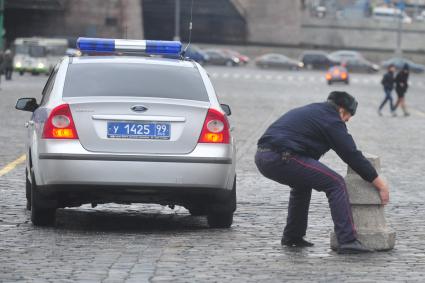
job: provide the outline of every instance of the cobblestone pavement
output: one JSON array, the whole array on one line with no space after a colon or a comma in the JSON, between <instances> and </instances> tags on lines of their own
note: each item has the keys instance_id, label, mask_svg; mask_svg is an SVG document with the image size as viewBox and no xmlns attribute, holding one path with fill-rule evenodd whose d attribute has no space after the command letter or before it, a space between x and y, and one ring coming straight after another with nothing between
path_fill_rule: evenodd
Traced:
<instances>
[{"instance_id":1,"label":"cobblestone pavement","mask_svg":"<svg viewBox=\"0 0 425 283\"><path fill-rule=\"evenodd\" d=\"M209 229L204 217L193 217L183 208L170 209L155 205L101 205L94 209L87 206L71 209L62 209L57 212L57 224L51 228L37 228L32 225L25 209L24 190L24 168L22 164L0 178L0 282L147 282L279 282L302 281L327 282L425 282L425 227L424 217L425 179L423 171L425 164L424 140L425 134L425 76L413 76L407 99L412 111L410 117L391 117L387 111L382 118L377 116L376 109L383 96L379 83L380 75L353 75L349 86L339 85L327 87L320 72L286 72L258 70L254 68L230 68L208 67L222 102L230 104L233 110L232 121L238 141L237 181L238 191L238 207L232 229ZM340 256L329 249L329 234L332 224L325 194L313 192L307 238L315 243L314 247L301 250L280 247L280 239L285 220L289 188L260 177L253 162L256 141L267 125L288 109L311 102L323 101L331 89L344 89L356 96L360 103L358 113L348 125L361 150L381 156L382 172L391 184L391 202L386 208L388 223L397 233L396 247L393 251L361 255ZM29 114L13 110L17 97L38 97L46 77L16 76L12 82L2 81L0 93L0 169L24 153L25 122ZM340 173L345 174L346 167L334 153L330 153L322 160Z\"/></svg>"}]
</instances>

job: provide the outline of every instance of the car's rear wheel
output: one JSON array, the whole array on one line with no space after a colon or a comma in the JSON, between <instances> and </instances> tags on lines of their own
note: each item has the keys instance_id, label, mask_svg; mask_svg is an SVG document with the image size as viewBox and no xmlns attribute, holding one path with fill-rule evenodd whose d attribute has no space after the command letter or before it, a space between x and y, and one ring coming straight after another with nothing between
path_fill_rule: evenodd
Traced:
<instances>
[{"instance_id":1,"label":"car's rear wheel","mask_svg":"<svg viewBox=\"0 0 425 283\"><path fill-rule=\"evenodd\" d=\"M31 187L31 220L34 225L39 226L48 226L54 224L55 220L55 216L56 208L47 206L47 201L40 193L33 177Z\"/></svg>"},{"instance_id":2,"label":"car's rear wheel","mask_svg":"<svg viewBox=\"0 0 425 283\"><path fill-rule=\"evenodd\" d=\"M26 208L27 210L31 210L31 183L28 177L28 171L26 168L25 172L26 180Z\"/></svg>"},{"instance_id":3,"label":"car's rear wheel","mask_svg":"<svg viewBox=\"0 0 425 283\"><path fill-rule=\"evenodd\" d=\"M207 217L208 223L211 228L230 228L233 222L233 212L223 212L221 213L213 213L208 215Z\"/></svg>"},{"instance_id":4,"label":"car's rear wheel","mask_svg":"<svg viewBox=\"0 0 425 283\"><path fill-rule=\"evenodd\" d=\"M207 215L207 219L208 223L211 228L230 228L233 222L233 214L236 209L236 176L235 176L232 190L225 200L223 200L218 204L212 207Z\"/></svg>"}]
</instances>

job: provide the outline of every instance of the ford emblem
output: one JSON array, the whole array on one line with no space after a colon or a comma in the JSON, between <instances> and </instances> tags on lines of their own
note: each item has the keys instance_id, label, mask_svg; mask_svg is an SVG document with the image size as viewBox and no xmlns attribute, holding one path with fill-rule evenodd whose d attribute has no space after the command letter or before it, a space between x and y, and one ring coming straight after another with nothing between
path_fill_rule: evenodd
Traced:
<instances>
[{"instance_id":1,"label":"ford emblem","mask_svg":"<svg viewBox=\"0 0 425 283\"><path fill-rule=\"evenodd\" d=\"M144 112L148 110L149 109L145 107L140 105L136 105L132 107L131 106L131 110L135 112Z\"/></svg>"}]
</instances>

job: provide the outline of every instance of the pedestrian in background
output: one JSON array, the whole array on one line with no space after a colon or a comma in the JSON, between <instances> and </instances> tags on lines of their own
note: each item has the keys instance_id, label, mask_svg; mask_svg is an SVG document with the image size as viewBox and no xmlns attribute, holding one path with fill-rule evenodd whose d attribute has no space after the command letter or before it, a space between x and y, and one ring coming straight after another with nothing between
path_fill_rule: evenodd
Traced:
<instances>
[{"instance_id":1,"label":"pedestrian in background","mask_svg":"<svg viewBox=\"0 0 425 283\"><path fill-rule=\"evenodd\" d=\"M393 116L395 116L393 101L392 96L392 91L394 87L394 79L395 67L394 65L390 65L387 72L383 77L381 84L382 84L384 89L385 97L378 110L379 117L380 116L382 116L382 109L388 101L390 104L390 110Z\"/></svg>"},{"instance_id":2,"label":"pedestrian in background","mask_svg":"<svg viewBox=\"0 0 425 283\"><path fill-rule=\"evenodd\" d=\"M10 49L7 49L4 54L3 63L3 68L6 80L10 80L12 79L13 67L13 55Z\"/></svg>"},{"instance_id":3,"label":"pedestrian in background","mask_svg":"<svg viewBox=\"0 0 425 283\"><path fill-rule=\"evenodd\" d=\"M354 97L345 92L334 91L330 93L326 102L311 104L289 111L272 124L258 141L258 148L255 158L256 165L260 172L266 177L280 183L291 187L288 210L287 221L281 244L288 246L306 247L314 245L302 238L306 235L309 207L312 189L325 192L328 199L335 230L338 241L338 253L352 253L371 252L362 243L358 241L347 190L344 178L318 160L329 150L333 149L343 161L347 164L365 180L372 183L379 192L383 204L387 203L389 199L388 186L371 164L357 148L352 136L348 133L346 124L356 112L357 102Z\"/></svg>"},{"instance_id":4,"label":"pedestrian in background","mask_svg":"<svg viewBox=\"0 0 425 283\"><path fill-rule=\"evenodd\" d=\"M402 70L399 71L395 78L395 80L396 88L395 88L398 98L396 103L394 107L394 112L398 108L396 107L401 106L405 116L409 116L410 115L407 110L405 102L405 94L408 88L409 69L409 65L405 64Z\"/></svg>"}]
</instances>

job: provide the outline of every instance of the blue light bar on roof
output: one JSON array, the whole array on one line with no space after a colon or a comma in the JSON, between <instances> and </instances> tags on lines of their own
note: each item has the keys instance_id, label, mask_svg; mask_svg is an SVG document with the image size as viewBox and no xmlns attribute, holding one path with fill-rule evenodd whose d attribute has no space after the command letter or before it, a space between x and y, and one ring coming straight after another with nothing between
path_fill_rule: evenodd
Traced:
<instances>
[{"instance_id":1,"label":"blue light bar on roof","mask_svg":"<svg viewBox=\"0 0 425 283\"><path fill-rule=\"evenodd\" d=\"M90 53L112 53L116 52L131 53L141 53L161 55L172 54L178 55L181 51L182 46L181 42L177 41L169 41L147 40L138 40L116 39L94 38L90 38L80 37L77 41L77 47L80 51Z\"/></svg>"}]
</instances>

